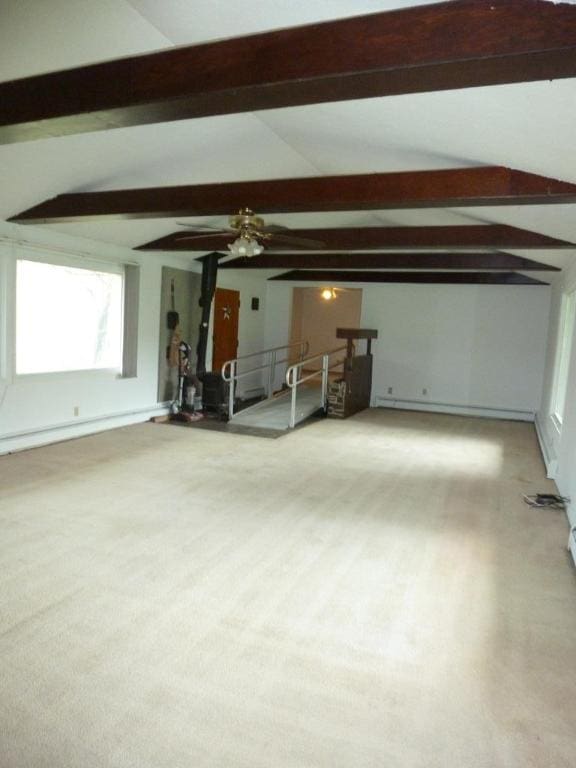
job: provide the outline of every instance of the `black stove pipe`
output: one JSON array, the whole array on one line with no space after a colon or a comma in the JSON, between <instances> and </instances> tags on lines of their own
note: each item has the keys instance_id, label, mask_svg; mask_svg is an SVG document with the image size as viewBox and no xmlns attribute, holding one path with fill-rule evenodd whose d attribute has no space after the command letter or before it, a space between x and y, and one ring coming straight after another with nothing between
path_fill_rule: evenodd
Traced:
<instances>
[{"instance_id":1,"label":"black stove pipe","mask_svg":"<svg viewBox=\"0 0 576 768\"><path fill-rule=\"evenodd\" d=\"M216 252L206 255L202 259L201 296L199 302L202 312L197 348L197 358L196 373L201 378L206 371L206 360L208 341L209 326L211 307L216 287L218 263L223 254Z\"/></svg>"}]
</instances>

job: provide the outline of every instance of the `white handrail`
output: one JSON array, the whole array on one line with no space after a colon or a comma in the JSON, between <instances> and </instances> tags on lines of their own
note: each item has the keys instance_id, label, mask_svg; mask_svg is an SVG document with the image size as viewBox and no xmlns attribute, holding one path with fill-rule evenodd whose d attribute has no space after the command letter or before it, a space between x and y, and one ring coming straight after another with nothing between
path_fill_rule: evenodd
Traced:
<instances>
[{"instance_id":1,"label":"white handrail","mask_svg":"<svg viewBox=\"0 0 576 768\"><path fill-rule=\"evenodd\" d=\"M329 371L345 363L346 357L329 366L329 361L331 356L346 349L348 345L343 346L306 358L295 364L289 367L286 373L286 384L291 390L291 404L290 427L294 429L296 422L296 406L298 386L303 383L321 374L322 380L320 406L325 409L326 405L328 384L328 377ZM318 359L322 357L322 367L318 370L304 377L300 377L300 369L306 364Z\"/></svg>"},{"instance_id":2,"label":"white handrail","mask_svg":"<svg viewBox=\"0 0 576 768\"><path fill-rule=\"evenodd\" d=\"M348 348L345 344L343 346L305 358L289 367L286 373L286 385L291 388L297 387L301 383L317 375L321 372L321 369L306 377L297 381L291 380L294 372L308 363L309 363L320 358L329 357ZM337 364L334 364L330 367L335 367L345 361L341 359Z\"/></svg>"},{"instance_id":3,"label":"white handrail","mask_svg":"<svg viewBox=\"0 0 576 768\"><path fill-rule=\"evenodd\" d=\"M226 382L231 379L226 378L225 373L226 368L233 363L248 359L252 357L256 357L286 349L290 349L294 347L302 347L302 351L301 354L306 355L309 349L309 341L301 341L263 350L238 357L232 360L229 360L224 363L221 370L222 376ZM269 366L266 365L251 370L258 370Z\"/></svg>"},{"instance_id":4,"label":"white handrail","mask_svg":"<svg viewBox=\"0 0 576 768\"><path fill-rule=\"evenodd\" d=\"M289 361L289 357L278 360L276 358L276 353L283 350L289 350L295 348L299 348L298 356L303 359L308 352L309 348L309 341L300 341L267 349L241 356L235 359L226 361L222 366L221 373L223 380L229 384L229 394L228 417L231 418L234 414L235 383L239 380L259 371L268 370L267 393L269 399L273 394L274 378L276 366ZM270 355L268 362L250 369L241 373L238 372L238 363L254 357L260 357Z\"/></svg>"}]
</instances>

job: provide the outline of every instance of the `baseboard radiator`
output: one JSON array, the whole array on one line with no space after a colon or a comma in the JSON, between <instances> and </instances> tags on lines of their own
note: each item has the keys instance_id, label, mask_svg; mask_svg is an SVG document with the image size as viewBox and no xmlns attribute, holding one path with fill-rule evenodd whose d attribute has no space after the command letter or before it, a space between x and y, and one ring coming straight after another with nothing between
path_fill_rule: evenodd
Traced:
<instances>
[{"instance_id":1,"label":"baseboard radiator","mask_svg":"<svg viewBox=\"0 0 576 768\"><path fill-rule=\"evenodd\" d=\"M570 531L569 537L568 548L571 553L575 566L576 564L576 527L572 527Z\"/></svg>"},{"instance_id":2,"label":"baseboard radiator","mask_svg":"<svg viewBox=\"0 0 576 768\"><path fill-rule=\"evenodd\" d=\"M412 410L470 416L477 416L487 418L496 418L508 420L516 420L534 422L534 411L519 410L471 404L458 404L420 399L403 399L385 395L377 395L374 400L374 406L380 407L404 410Z\"/></svg>"}]
</instances>

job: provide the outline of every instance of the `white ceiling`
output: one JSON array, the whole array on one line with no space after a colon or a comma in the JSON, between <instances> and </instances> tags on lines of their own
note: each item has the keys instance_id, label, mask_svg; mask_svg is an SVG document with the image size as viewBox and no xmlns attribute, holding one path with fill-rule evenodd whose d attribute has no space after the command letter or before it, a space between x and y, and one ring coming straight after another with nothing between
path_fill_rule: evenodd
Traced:
<instances>
[{"instance_id":1,"label":"white ceiling","mask_svg":"<svg viewBox=\"0 0 576 768\"><path fill-rule=\"evenodd\" d=\"M0 218L7 218L56 194L75 191L272 178L485 165L503 165L576 183L574 128L576 124L576 79L382 98L208 118L58 138L0 147ZM246 0L162 0L49 0L0 0L0 78L5 80L163 48L353 15L422 4L413 0ZM276 221L297 227L490 223L509 224L576 242L576 206L544 206L274 215ZM54 225L50 228L130 247L175 231L175 220L155 220ZM513 251L559 265L576 256L575 251ZM220 225L222 218L196 220Z\"/></svg>"}]
</instances>

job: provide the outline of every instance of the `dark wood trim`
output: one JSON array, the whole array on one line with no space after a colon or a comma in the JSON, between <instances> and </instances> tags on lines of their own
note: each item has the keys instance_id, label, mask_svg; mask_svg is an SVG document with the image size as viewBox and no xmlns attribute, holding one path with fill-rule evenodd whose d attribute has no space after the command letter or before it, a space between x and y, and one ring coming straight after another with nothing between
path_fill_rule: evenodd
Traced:
<instances>
[{"instance_id":1,"label":"dark wood trim","mask_svg":"<svg viewBox=\"0 0 576 768\"><path fill-rule=\"evenodd\" d=\"M510 254L498 252L494 253L445 253L441 252L367 253L363 252L351 253L265 253L252 258L238 258L222 263L220 269L444 269L554 271L560 271L558 267Z\"/></svg>"},{"instance_id":2,"label":"dark wood trim","mask_svg":"<svg viewBox=\"0 0 576 768\"><path fill-rule=\"evenodd\" d=\"M290 230L297 237L319 240L324 243L324 250L338 250L349 251L381 248L400 249L404 248L441 249L515 248L524 249L542 248L559 249L576 249L575 244L530 231L504 225L465 225L467 226L377 227L314 229ZM182 240L182 229L169 235L142 245L136 250L153 251L181 251L186 252L218 250L228 254L225 240L208 235L198 240ZM269 244L263 256L268 256L282 251Z\"/></svg>"},{"instance_id":3,"label":"dark wood trim","mask_svg":"<svg viewBox=\"0 0 576 768\"><path fill-rule=\"evenodd\" d=\"M512 272L443 272L439 271L425 272L399 272L347 271L312 270L308 271L294 270L268 279L273 281L318 282L327 284L340 283L411 283L434 284L488 284L511 285L550 285L545 282L532 277Z\"/></svg>"},{"instance_id":4,"label":"dark wood trim","mask_svg":"<svg viewBox=\"0 0 576 768\"><path fill-rule=\"evenodd\" d=\"M254 181L62 194L15 216L10 221L22 223L52 223L97 220L120 220L193 216L228 215L247 205L260 214L290 212L308 212L430 208L441 207L563 204L576 202L576 184L502 167L485 166L468 168Z\"/></svg>"},{"instance_id":5,"label":"dark wood trim","mask_svg":"<svg viewBox=\"0 0 576 768\"><path fill-rule=\"evenodd\" d=\"M178 48L7 82L0 85L0 142L6 143L141 124L148 124L206 116L409 93L554 79L576 76L576 8L543 0L463 0L420 6L258 34L252 36Z\"/></svg>"}]
</instances>

